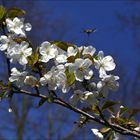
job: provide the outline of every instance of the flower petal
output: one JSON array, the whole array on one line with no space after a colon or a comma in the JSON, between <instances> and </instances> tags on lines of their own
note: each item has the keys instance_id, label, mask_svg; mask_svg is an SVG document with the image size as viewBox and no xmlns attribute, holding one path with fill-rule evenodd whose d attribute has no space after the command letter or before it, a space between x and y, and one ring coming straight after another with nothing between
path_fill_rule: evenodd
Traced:
<instances>
[{"instance_id":1,"label":"flower petal","mask_svg":"<svg viewBox=\"0 0 140 140\"><path fill-rule=\"evenodd\" d=\"M92 65L92 61L91 60L87 58L87 59L84 60L82 64L82 68L83 67L87 68Z\"/></svg>"},{"instance_id":2,"label":"flower petal","mask_svg":"<svg viewBox=\"0 0 140 140\"><path fill-rule=\"evenodd\" d=\"M60 56L59 54L56 58L56 61L59 63L63 63L67 62L67 56L62 54Z\"/></svg>"},{"instance_id":3,"label":"flower petal","mask_svg":"<svg viewBox=\"0 0 140 140\"><path fill-rule=\"evenodd\" d=\"M78 70L77 70L74 72L76 80L82 82L84 80L84 76L82 72Z\"/></svg>"},{"instance_id":4,"label":"flower petal","mask_svg":"<svg viewBox=\"0 0 140 140\"><path fill-rule=\"evenodd\" d=\"M90 80L93 75L93 71L89 69L87 69L84 74L84 78L87 80Z\"/></svg>"},{"instance_id":5,"label":"flower petal","mask_svg":"<svg viewBox=\"0 0 140 140\"><path fill-rule=\"evenodd\" d=\"M24 56L27 57L31 55L32 53L32 48L26 48L28 49L24 50Z\"/></svg>"}]
</instances>

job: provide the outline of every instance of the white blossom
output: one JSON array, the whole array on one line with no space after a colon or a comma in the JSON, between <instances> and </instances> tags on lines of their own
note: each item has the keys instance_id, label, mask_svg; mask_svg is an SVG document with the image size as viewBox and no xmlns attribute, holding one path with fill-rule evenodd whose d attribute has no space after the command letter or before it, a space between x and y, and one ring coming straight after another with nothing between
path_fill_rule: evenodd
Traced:
<instances>
[{"instance_id":1,"label":"white blossom","mask_svg":"<svg viewBox=\"0 0 140 140\"><path fill-rule=\"evenodd\" d=\"M97 93L90 92L88 91L84 91L84 92L80 90L75 90L74 93L70 98L70 103L75 106L78 102L79 100L81 103L85 103L87 106L92 105L96 102L96 99Z\"/></svg>"},{"instance_id":2,"label":"white blossom","mask_svg":"<svg viewBox=\"0 0 140 140\"><path fill-rule=\"evenodd\" d=\"M95 82L91 82L88 86L88 89L91 91L95 90L96 88L97 87Z\"/></svg>"},{"instance_id":3,"label":"white blossom","mask_svg":"<svg viewBox=\"0 0 140 140\"><path fill-rule=\"evenodd\" d=\"M65 73L65 69L64 65L59 65L55 67L53 66L50 71L45 74L40 80L40 84L43 85L49 84L48 85L49 89L53 90L57 90L55 89L60 88L64 94L65 93L69 90L68 84L67 86L67 81Z\"/></svg>"},{"instance_id":4,"label":"white blossom","mask_svg":"<svg viewBox=\"0 0 140 140\"><path fill-rule=\"evenodd\" d=\"M42 43L39 49L39 51L41 55L40 61L47 63L50 59L54 58L58 55L58 51L56 46L49 43L49 42L46 41Z\"/></svg>"},{"instance_id":5,"label":"white blossom","mask_svg":"<svg viewBox=\"0 0 140 140\"><path fill-rule=\"evenodd\" d=\"M77 81L81 81L80 82L84 80L84 77L86 80L90 80L91 76L92 78L93 72L89 67L92 65L92 61L89 59L88 58L86 59L77 58L74 63L72 63L68 64L69 68L69 72L74 73L75 76Z\"/></svg>"},{"instance_id":6,"label":"white blossom","mask_svg":"<svg viewBox=\"0 0 140 140\"><path fill-rule=\"evenodd\" d=\"M11 38L10 36L6 37L8 36L3 35L1 36L0 37L0 51L5 51L6 50L11 46L15 44L15 43Z\"/></svg>"},{"instance_id":7,"label":"white blossom","mask_svg":"<svg viewBox=\"0 0 140 140\"><path fill-rule=\"evenodd\" d=\"M56 78L54 74L55 68L54 67L50 70L52 71L50 71L45 74L44 75L44 76L40 78L40 84L43 86L48 84L49 89L52 90L56 90L57 88L56 82Z\"/></svg>"},{"instance_id":8,"label":"white blossom","mask_svg":"<svg viewBox=\"0 0 140 140\"><path fill-rule=\"evenodd\" d=\"M101 132L97 129L91 129L94 134L95 135L100 139L104 139L104 138Z\"/></svg>"},{"instance_id":9,"label":"white blossom","mask_svg":"<svg viewBox=\"0 0 140 140\"><path fill-rule=\"evenodd\" d=\"M19 71L15 68L15 67L11 69L11 76L9 77L9 81L12 82L14 82L15 81L17 86L20 87L22 87L24 85L24 81L26 77L27 73L26 71L21 72Z\"/></svg>"},{"instance_id":10,"label":"white blossom","mask_svg":"<svg viewBox=\"0 0 140 140\"><path fill-rule=\"evenodd\" d=\"M85 47L85 45L82 53L84 55L88 55L88 54L92 56L93 56L96 50L93 46L89 46Z\"/></svg>"},{"instance_id":11,"label":"white blossom","mask_svg":"<svg viewBox=\"0 0 140 140\"><path fill-rule=\"evenodd\" d=\"M118 89L119 85L120 84L116 81L120 78L118 76L110 75L105 75L103 79L97 83L97 87L99 91L100 92L105 96L107 96L108 92L109 89L115 91Z\"/></svg>"},{"instance_id":12,"label":"white blossom","mask_svg":"<svg viewBox=\"0 0 140 140\"><path fill-rule=\"evenodd\" d=\"M64 52L60 51L58 52L61 54L57 55L56 59L57 63L66 63L67 62L67 58L71 56L75 56L77 54L78 50L77 48L74 48L70 46L69 48L68 46L67 52ZM62 53L60 53L60 52L61 52Z\"/></svg>"},{"instance_id":13,"label":"white blossom","mask_svg":"<svg viewBox=\"0 0 140 140\"><path fill-rule=\"evenodd\" d=\"M19 44L15 44L15 45L10 47L7 51L7 57L10 58L10 62L12 62L13 63L18 61L20 63L18 64L25 65L28 63L27 57L31 55L32 53L32 48L27 47L30 45L26 42L24 41L23 41Z\"/></svg>"},{"instance_id":14,"label":"white blossom","mask_svg":"<svg viewBox=\"0 0 140 140\"><path fill-rule=\"evenodd\" d=\"M77 54L78 50L77 48L74 48L70 46L71 47L68 47L67 51L67 55L68 57L73 56L75 56Z\"/></svg>"},{"instance_id":15,"label":"white blossom","mask_svg":"<svg viewBox=\"0 0 140 140\"><path fill-rule=\"evenodd\" d=\"M62 89L63 94L64 93L68 92L69 88L68 83L67 85L67 80L65 72L65 66L61 64L62 65L57 65L56 69L57 67L56 75L57 87L61 89Z\"/></svg>"},{"instance_id":16,"label":"white blossom","mask_svg":"<svg viewBox=\"0 0 140 140\"><path fill-rule=\"evenodd\" d=\"M98 69L99 69L99 71L100 77L104 77L102 76L106 75L106 71L110 71L114 70L116 65L115 64L113 59L112 56L105 56L104 58L104 54L103 51L99 51L98 56L98 58L94 60L95 62L95 68Z\"/></svg>"},{"instance_id":17,"label":"white blossom","mask_svg":"<svg viewBox=\"0 0 140 140\"><path fill-rule=\"evenodd\" d=\"M73 106L77 105L77 104L81 97L83 92L80 90L75 90L74 93L70 98L70 102Z\"/></svg>"},{"instance_id":18,"label":"white blossom","mask_svg":"<svg viewBox=\"0 0 140 140\"><path fill-rule=\"evenodd\" d=\"M98 95L95 91L95 93L87 91L85 91L81 97L82 98L80 98L82 102L83 102L87 105L91 105L95 104L97 95Z\"/></svg>"},{"instance_id":19,"label":"white blossom","mask_svg":"<svg viewBox=\"0 0 140 140\"><path fill-rule=\"evenodd\" d=\"M61 55L57 55L56 60L59 65L59 63L63 63L67 62L67 56L64 54L59 54Z\"/></svg>"},{"instance_id":20,"label":"white blossom","mask_svg":"<svg viewBox=\"0 0 140 140\"><path fill-rule=\"evenodd\" d=\"M31 29L32 28L30 23L28 23L24 24L24 19L22 18L20 19L16 17L13 19L7 18L6 21L7 28L9 32L11 32L17 34L17 35L26 36L25 31L30 31Z\"/></svg>"}]
</instances>

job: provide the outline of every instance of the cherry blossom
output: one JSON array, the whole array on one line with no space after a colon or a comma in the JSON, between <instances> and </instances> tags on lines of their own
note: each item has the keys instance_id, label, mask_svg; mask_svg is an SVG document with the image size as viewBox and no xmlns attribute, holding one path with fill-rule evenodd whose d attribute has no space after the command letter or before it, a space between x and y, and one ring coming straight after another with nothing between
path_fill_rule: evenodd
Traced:
<instances>
[{"instance_id":1,"label":"cherry blossom","mask_svg":"<svg viewBox=\"0 0 140 140\"><path fill-rule=\"evenodd\" d=\"M28 72L24 71L22 72L18 71L15 67L11 69L11 76L9 77L9 81L12 82L14 82L15 81L17 86L20 87L22 87L24 85L24 81Z\"/></svg>"},{"instance_id":2,"label":"cherry blossom","mask_svg":"<svg viewBox=\"0 0 140 140\"><path fill-rule=\"evenodd\" d=\"M25 65L28 63L27 57L31 55L32 53L32 48L30 48L28 43L24 41L23 41L19 44L15 44L15 45L10 47L7 51L7 57L10 58L10 62L12 62L13 63L18 61L20 63L18 64Z\"/></svg>"},{"instance_id":3,"label":"cherry blossom","mask_svg":"<svg viewBox=\"0 0 140 140\"><path fill-rule=\"evenodd\" d=\"M92 56L93 56L96 50L93 46L89 46L85 47L85 45L82 53L84 55L88 55L88 54Z\"/></svg>"},{"instance_id":4,"label":"cherry blossom","mask_svg":"<svg viewBox=\"0 0 140 140\"><path fill-rule=\"evenodd\" d=\"M95 68L98 69L99 69L99 70L100 77L104 77L102 76L106 75L106 71L110 71L114 70L116 65L115 64L113 59L112 56L105 56L104 58L104 54L103 51L99 51L98 56L98 58L93 60L95 61Z\"/></svg>"},{"instance_id":5,"label":"cherry blossom","mask_svg":"<svg viewBox=\"0 0 140 140\"><path fill-rule=\"evenodd\" d=\"M93 72L89 67L92 65L92 61L87 58L88 59L85 59L77 58L74 63L70 63L69 66L69 70L72 74L73 72L75 76L77 81L81 81L80 82L84 80L84 77L86 80L90 80L91 76L92 78Z\"/></svg>"},{"instance_id":6,"label":"cherry blossom","mask_svg":"<svg viewBox=\"0 0 140 140\"><path fill-rule=\"evenodd\" d=\"M54 58L58 55L58 51L56 46L51 44L47 41L46 41L42 43L39 49L39 51L41 55L40 61L47 63L50 59Z\"/></svg>"},{"instance_id":7,"label":"cherry blossom","mask_svg":"<svg viewBox=\"0 0 140 140\"><path fill-rule=\"evenodd\" d=\"M11 46L15 44L15 43L10 36L6 37L8 36L3 35L1 36L0 37L0 43L1 41L0 46L0 51L5 51L6 50Z\"/></svg>"},{"instance_id":8,"label":"cherry blossom","mask_svg":"<svg viewBox=\"0 0 140 140\"><path fill-rule=\"evenodd\" d=\"M120 79L119 78L118 76L110 75L105 75L103 79L102 77L102 80L97 83L97 87L99 91L100 92L105 96L109 95L108 94L108 90L111 90L116 91L118 89L119 85L120 84L116 81Z\"/></svg>"},{"instance_id":9,"label":"cherry blossom","mask_svg":"<svg viewBox=\"0 0 140 140\"><path fill-rule=\"evenodd\" d=\"M16 17L13 19L7 18L6 21L7 28L9 32L17 34L17 35L26 36L25 31L30 31L32 27L30 23L28 23L24 24L24 19L23 18L19 19L20 18Z\"/></svg>"}]
</instances>

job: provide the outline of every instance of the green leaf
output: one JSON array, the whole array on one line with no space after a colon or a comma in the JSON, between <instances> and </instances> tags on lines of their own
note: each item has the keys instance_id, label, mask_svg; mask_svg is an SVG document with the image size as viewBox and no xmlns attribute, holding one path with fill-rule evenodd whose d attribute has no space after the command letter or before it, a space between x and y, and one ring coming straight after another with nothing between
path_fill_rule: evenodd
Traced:
<instances>
[{"instance_id":1,"label":"green leaf","mask_svg":"<svg viewBox=\"0 0 140 140\"><path fill-rule=\"evenodd\" d=\"M67 49L69 46L73 46L74 48L76 47L72 44L66 42L58 41L52 41L51 44L55 44L57 47L65 51L67 51Z\"/></svg>"},{"instance_id":2,"label":"green leaf","mask_svg":"<svg viewBox=\"0 0 140 140\"><path fill-rule=\"evenodd\" d=\"M108 110L111 114L115 114L115 108L114 110L113 106L112 106L108 108Z\"/></svg>"},{"instance_id":3,"label":"green leaf","mask_svg":"<svg viewBox=\"0 0 140 140\"><path fill-rule=\"evenodd\" d=\"M129 110L128 109L127 107L120 107L120 110L119 115L122 115Z\"/></svg>"},{"instance_id":4,"label":"green leaf","mask_svg":"<svg viewBox=\"0 0 140 140\"><path fill-rule=\"evenodd\" d=\"M94 106L93 104L92 108L92 112L93 110L94 114L99 116L100 114L95 104Z\"/></svg>"},{"instance_id":5,"label":"green leaf","mask_svg":"<svg viewBox=\"0 0 140 140\"><path fill-rule=\"evenodd\" d=\"M132 120L128 120L126 123L127 126L129 127L133 127L133 128L137 127L137 123L136 122Z\"/></svg>"},{"instance_id":6,"label":"green leaf","mask_svg":"<svg viewBox=\"0 0 140 140\"><path fill-rule=\"evenodd\" d=\"M24 37L17 37L13 39L14 41L20 44L20 43L24 41L28 43L30 45L28 46L32 48L33 46L31 42L31 41Z\"/></svg>"},{"instance_id":7,"label":"green leaf","mask_svg":"<svg viewBox=\"0 0 140 140\"><path fill-rule=\"evenodd\" d=\"M38 106L39 107L41 106L48 100L43 98L39 101Z\"/></svg>"},{"instance_id":8,"label":"green leaf","mask_svg":"<svg viewBox=\"0 0 140 140\"><path fill-rule=\"evenodd\" d=\"M112 128L104 127L100 129L101 134L102 133L106 133L110 131L111 129Z\"/></svg>"},{"instance_id":9,"label":"green leaf","mask_svg":"<svg viewBox=\"0 0 140 140\"><path fill-rule=\"evenodd\" d=\"M34 66L38 61L39 57L38 49L36 49L36 51L32 53L32 55L28 57L28 63L30 66Z\"/></svg>"},{"instance_id":10,"label":"green leaf","mask_svg":"<svg viewBox=\"0 0 140 140\"><path fill-rule=\"evenodd\" d=\"M109 108L119 103L117 102L111 101L107 100L109 101L105 101L101 109L104 110Z\"/></svg>"},{"instance_id":11,"label":"green leaf","mask_svg":"<svg viewBox=\"0 0 140 140\"><path fill-rule=\"evenodd\" d=\"M5 12L5 8L2 6L0 6L0 21L4 16Z\"/></svg>"},{"instance_id":12,"label":"green leaf","mask_svg":"<svg viewBox=\"0 0 140 140\"><path fill-rule=\"evenodd\" d=\"M8 83L6 84L3 83L3 81L0 81L0 89L3 93L4 92L8 89L9 86Z\"/></svg>"},{"instance_id":13,"label":"green leaf","mask_svg":"<svg viewBox=\"0 0 140 140\"><path fill-rule=\"evenodd\" d=\"M18 38L14 38L13 40L18 43L22 43L20 42L25 41L29 43L30 46L31 44L31 43L27 38L23 37L16 37Z\"/></svg>"},{"instance_id":14,"label":"green leaf","mask_svg":"<svg viewBox=\"0 0 140 140\"><path fill-rule=\"evenodd\" d=\"M74 73L70 73L68 69L67 68L65 72L66 76L68 85L71 86L75 81L75 77Z\"/></svg>"},{"instance_id":15,"label":"green leaf","mask_svg":"<svg viewBox=\"0 0 140 140\"><path fill-rule=\"evenodd\" d=\"M107 138L107 140L113 140L114 139L112 134L110 134Z\"/></svg>"},{"instance_id":16,"label":"green leaf","mask_svg":"<svg viewBox=\"0 0 140 140\"><path fill-rule=\"evenodd\" d=\"M89 54L85 54L84 57L84 59L88 58L89 59L93 62L91 63L94 63L94 58Z\"/></svg>"},{"instance_id":17,"label":"green leaf","mask_svg":"<svg viewBox=\"0 0 140 140\"><path fill-rule=\"evenodd\" d=\"M53 101L54 100L52 95L50 95L47 100L49 102L47 103L52 103Z\"/></svg>"},{"instance_id":18,"label":"green leaf","mask_svg":"<svg viewBox=\"0 0 140 140\"><path fill-rule=\"evenodd\" d=\"M74 60L80 57L80 53L79 50L75 56L71 56L67 58L67 61L70 63L74 63L76 61Z\"/></svg>"},{"instance_id":19,"label":"green leaf","mask_svg":"<svg viewBox=\"0 0 140 140\"><path fill-rule=\"evenodd\" d=\"M122 125L126 123L126 119L122 118L111 118L111 122L113 123L120 124Z\"/></svg>"},{"instance_id":20,"label":"green leaf","mask_svg":"<svg viewBox=\"0 0 140 140\"><path fill-rule=\"evenodd\" d=\"M67 61L70 63L74 63L75 61L75 56L71 56L67 58Z\"/></svg>"},{"instance_id":21,"label":"green leaf","mask_svg":"<svg viewBox=\"0 0 140 140\"><path fill-rule=\"evenodd\" d=\"M3 99L7 92L3 92L1 93L0 94L0 100Z\"/></svg>"},{"instance_id":22,"label":"green leaf","mask_svg":"<svg viewBox=\"0 0 140 140\"><path fill-rule=\"evenodd\" d=\"M8 8L6 15L8 18L12 18L25 15L26 12L23 10L19 8L14 7L9 9Z\"/></svg>"},{"instance_id":23,"label":"green leaf","mask_svg":"<svg viewBox=\"0 0 140 140\"><path fill-rule=\"evenodd\" d=\"M111 118L111 122L114 123L127 127L134 127L134 129L137 125L134 121L127 118Z\"/></svg>"}]
</instances>

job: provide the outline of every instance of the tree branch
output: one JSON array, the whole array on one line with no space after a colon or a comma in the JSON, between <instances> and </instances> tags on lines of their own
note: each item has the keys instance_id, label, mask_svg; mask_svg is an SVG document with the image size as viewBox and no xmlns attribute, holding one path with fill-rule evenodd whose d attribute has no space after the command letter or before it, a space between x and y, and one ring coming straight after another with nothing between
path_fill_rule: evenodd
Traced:
<instances>
[{"instance_id":1,"label":"tree branch","mask_svg":"<svg viewBox=\"0 0 140 140\"><path fill-rule=\"evenodd\" d=\"M60 105L77 113L85 116L89 119L87 120L91 120L99 123L100 124L107 126L110 128L111 128L115 131L123 135L128 135L133 136L139 138L140 138L140 134L137 132L133 130L130 130L124 127L117 124L110 123L105 121L102 116L102 119L97 118L91 115L80 109L69 104L63 100L59 98L57 98L55 97L53 101L53 103ZM48 97L42 94L37 94L24 90L15 90L14 93L15 93L19 94L18 93L27 95L39 98L46 99L47 101Z\"/></svg>"}]
</instances>

